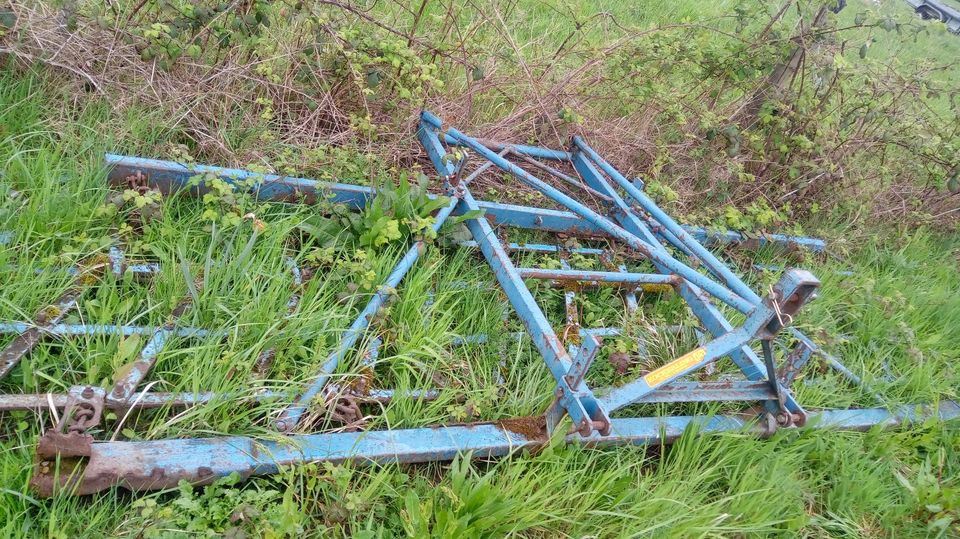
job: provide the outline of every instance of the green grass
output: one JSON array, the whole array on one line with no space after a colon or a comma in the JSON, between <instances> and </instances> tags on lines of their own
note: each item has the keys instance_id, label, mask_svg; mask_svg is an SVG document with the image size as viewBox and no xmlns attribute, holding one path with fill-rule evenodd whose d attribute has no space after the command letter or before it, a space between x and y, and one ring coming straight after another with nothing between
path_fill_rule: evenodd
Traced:
<instances>
[{"instance_id":1,"label":"green grass","mask_svg":"<svg viewBox=\"0 0 960 539\"><path fill-rule=\"evenodd\" d=\"M46 414L5 414L0 421L0 534L7 536L201 536L239 531L266 537L292 533L341 536L724 537L732 536L917 537L955 534L960 503L960 427L931 422L900 432L785 431L766 442L738 434L684 437L672 447L597 449L556 446L495 461L357 468L311 465L288 469L275 477L199 489L135 495L118 490L87 498L35 499L28 487L36 438L53 420ZM0 71L0 230L14 231L13 241L0 250L0 276L0 320L28 320L71 283L65 275L35 268L76 263L122 240L138 259L161 262L163 270L150 284L106 277L68 321L159 325L181 299L192 295L194 304L181 323L226 332L225 338L175 340L163 351L149 379L155 391L216 391L244 397L264 388L288 390L310 379L366 299L363 293L343 294L350 279L323 274L307 283L297 314L284 317L292 288L285 255L305 265L310 246L292 242L298 224L317 209L293 205L257 205L250 208L268 227L255 235L251 221L211 231L201 217L205 208L199 201L174 196L162 203L162 215L138 236L120 231L121 218L98 213L107 197L102 162L104 151L167 158L183 137L158 111L114 111L104 102L74 102L43 75ZM746 271L751 262L799 263L824 281L820 298L802 311L797 323L879 392L885 405L958 398L960 343L960 238L923 230L861 230L835 223L807 223L827 236L837 257L788 260L770 251L735 256L756 289L765 289L778 276ZM405 399L368 409L370 428L393 428L538 414L550 403L551 377L530 344L495 336L520 329L515 317L502 321L508 304L477 254L438 246L431 249L404 280L395 303L370 333L387 341L374 370L375 387L443 388L441 400L425 403ZM0 386L0 392L48 392L83 383L111 386L111 376L142 343L110 336L44 341ZM222 434L273 435L268 420L282 405L245 406L225 399L185 411L158 410L127 419L108 417L97 437L144 440ZM810 368L794 387L801 402L812 407L876 406L873 396L824 368ZM688 4L661 3L642 10L625 4L582 6L583 14L604 8L637 24L709 15ZM691 323L676 297L648 296L630 329L640 333L647 323ZM619 325L620 299L608 289L577 296L582 313L595 325ZM516 36L563 36L546 4L529 4L531 25ZM692 346L688 333L679 339L665 336L650 344L653 358L635 368L643 370ZM561 292L538 286L535 295L556 327L564 322ZM340 384L358 381L361 345L343 364L333 379ZM376 255L371 263L381 281L401 254L398 246ZM260 351L276 348L276 360L263 380L249 376ZM644 413L706 413L730 407L687 406L640 409ZM487 346L453 347L454 336L485 333L495 337ZM342 173L341 165L320 162L297 172L318 177ZM614 382L614 375L601 359L590 375L595 384ZM556 264L546 257L517 258L524 265ZM491 389L498 369L506 381L502 396ZM318 412L315 428L334 427ZM427 291L436 291L433 306L426 308Z\"/></svg>"}]
</instances>

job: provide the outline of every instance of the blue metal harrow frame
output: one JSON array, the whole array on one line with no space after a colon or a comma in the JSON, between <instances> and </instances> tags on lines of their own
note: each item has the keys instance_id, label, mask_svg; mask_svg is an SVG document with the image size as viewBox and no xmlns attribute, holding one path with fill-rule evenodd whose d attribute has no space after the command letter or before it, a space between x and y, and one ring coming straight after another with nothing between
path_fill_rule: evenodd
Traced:
<instances>
[{"instance_id":1,"label":"blue metal harrow frame","mask_svg":"<svg viewBox=\"0 0 960 539\"><path fill-rule=\"evenodd\" d=\"M261 392L252 399L286 403L272 423L279 435L270 439L235 437L149 441L96 441L91 433L109 409L125 414L138 409L199 406L230 395L157 393L145 383L158 354L172 336L205 339L223 337L215 332L178 326L177 319L191 305L182 301L163 327L112 326L63 323L66 316L105 272L149 279L159 268L150 264L127 264L122 251L113 248L107 260L91 261L68 270L76 282L31 322L0 321L0 332L16 336L0 354L0 378L12 371L42 338L98 334L151 335L132 367L119 374L113 387L76 386L63 395L0 394L0 413L13 410L60 411L57 426L40 437L33 485L42 496L63 490L83 495L116 486L137 490L170 488L184 479L201 485L232 473L248 476L274 473L284 465L321 460L336 462L420 462L449 459L462 452L486 458L537 447L556 434L572 442L596 445L670 443L693 424L702 432L745 430L764 436L789 427L863 429L878 425L891 426L932 416L947 419L960 417L958 404L808 412L794 397L790 386L814 355L855 384L862 383L856 375L790 325L806 302L814 298L820 282L808 271L790 268L764 293L755 292L706 246L719 243L775 244L790 249L824 250L824 243L816 239L770 235L748 238L732 232L719 233L678 224L644 193L641 181L628 179L577 136L566 151L498 143L470 137L424 111L417 134L451 201L433 217L437 232L451 215L483 215L465 221L473 239L460 246L480 250L526 331L513 337L530 339L555 381L553 404L540 416L473 424L376 431L303 433L310 408L335 394L329 380L364 335L370 323L430 244L416 239L378 291L374 293L306 387L292 392ZM675 291L699 322L697 347L634 379L625 379L610 387L591 387L587 374L606 337L620 335L621 328L581 328L574 299L581 288L602 285L618 285L627 311L638 310L637 292ZM371 187L260 174L232 169L108 155L109 182L120 187L132 182L168 193L203 194L205 186L190 183L198 174L212 174L267 201L305 203L326 200L360 210L377 194ZM499 169L545 196L557 208L540 208L475 199L469 185L489 169ZM633 272L614 262L609 249L501 241L502 226L597 239L653 266L652 273ZM747 401L761 404L734 416L618 417L640 403ZM563 288L568 323L560 333L552 327L526 282L541 279ZM517 267L510 252L557 253L562 269ZM696 380L689 376L729 359L741 374L739 379ZM611 271L573 270L567 259L572 254L600 257ZM290 260L293 289L288 309L296 311L305 274ZM398 394L382 388L352 395L350 403L389 400ZM436 398L436 389L424 388L403 396L426 399ZM456 338L455 344L484 343L489 335ZM376 358L380 340L369 339L368 357ZM262 351L257 368L272 361L273 350ZM778 364L776 350L792 342ZM731 324L728 313L737 313L740 325ZM472 158L482 162L468 173Z\"/></svg>"}]
</instances>

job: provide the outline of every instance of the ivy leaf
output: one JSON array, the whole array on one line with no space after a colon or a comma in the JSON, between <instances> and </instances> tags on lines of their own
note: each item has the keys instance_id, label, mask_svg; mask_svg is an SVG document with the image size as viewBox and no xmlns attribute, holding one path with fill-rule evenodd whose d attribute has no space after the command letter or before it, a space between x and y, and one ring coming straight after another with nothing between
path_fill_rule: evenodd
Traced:
<instances>
[{"instance_id":1,"label":"ivy leaf","mask_svg":"<svg viewBox=\"0 0 960 539\"><path fill-rule=\"evenodd\" d=\"M483 68L480 66L476 66L478 67L474 67L471 73L472 80L476 81L481 80L485 77L485 73Z\"/></svg>"},{"instance_id":2,"label":"ivy leaf","mask_svg":"<svg viewBox=\"0 0 960 539\"><path fill-rule=\"evenodd\" d=\"M9 30L13 28L16 23L17 19L16 14L12 10L4 9L0 11L0 29L4 29Z\"/></svg>"},{"instance_id":3,"label":"ivy leaf","mask_svg":"<svg viewBox=\"0 0 960 539\"><path fill-rule=\"evenodd\" d=\"M951 194L955 194L960 193L960 175L954 175L947 183L947 187Z\"/></svg>"}]
</instances>

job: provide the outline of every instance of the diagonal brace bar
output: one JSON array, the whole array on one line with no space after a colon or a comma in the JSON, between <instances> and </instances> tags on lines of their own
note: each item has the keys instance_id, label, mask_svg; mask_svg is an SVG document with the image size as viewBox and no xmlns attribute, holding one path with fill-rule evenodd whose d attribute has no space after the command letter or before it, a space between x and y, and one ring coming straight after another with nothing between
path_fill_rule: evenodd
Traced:
<instances>
[{"instance_id":1,"label":"diagonal brace bar","mask_svg":"<svg viewBox=\"0 0 960 539\"><path fill-rule=\"evenodd\" d=\"M649 227L633 213L629 211L628 205L604 178L592 163L580 152L576 152L573 158L574 166L589 184L611 196L620 210L615 214L619 223L632 233L646 239L653 245L663 248ZM716 338L728 333L734 329L720 310L716 308L697 286L687 281L680 281L676 288L703 326ZM729 355L749 380L758 381L766 379L766 370L763 363L749 346L744 346ZM800 425L804 422L804 410L789 392L784 392L785 400L784 405L790 413L800 418ZM766 406L772 412L779 412L779 404L767 401ZM654 265L661 273L669 273L669 268L655 261Z\"/></svg>"},{"instance_id":2,"label":"diagonal brace bar","mask_svg":"<svg viewBox=\"0 0 960 539\"><path fill-rule=\"evenodd\" d=\"M373 319L390 297L390 293L387 289L396 289L406 274L426 249L427 243L423 240L417 240L409 249L391 273L382 287L377 291L344 334L338 346L322 366L317 376L291 405L284 409L274 423L276 429L283 432L291 431L296 427L309 405L321 392L329 378L345 355L356 343ZM459 198L453 198L448 205L440 209L432 226L434 231L439 231L458 203Z\"/></svg>"}]
</instances>

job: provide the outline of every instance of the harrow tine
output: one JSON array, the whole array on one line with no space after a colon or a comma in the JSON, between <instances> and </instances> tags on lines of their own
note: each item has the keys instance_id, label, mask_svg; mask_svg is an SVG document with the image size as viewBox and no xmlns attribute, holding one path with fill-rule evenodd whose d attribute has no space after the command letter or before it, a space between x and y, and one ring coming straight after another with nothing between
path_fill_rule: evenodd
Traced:
<instances>
[{"instance_id":1,"label":"harrow tine","mask_svg":"<svg viewBox=\"0 0 960 539\"><path fill-rule=\"evenodd\" d=\"M576 304L576 296L575 287L570 282L565 286L564 297L566 320L566 326L563 333L563 341L570 343L569 334L573 331L574 338L579 340L579 332L580 326L578 310ZM561 269L565 271L570 270L570 266L565 252L562 251L560 261ZM522 270L518 270L521 274L523 278Z\"/></svg>"}]
</instances>

